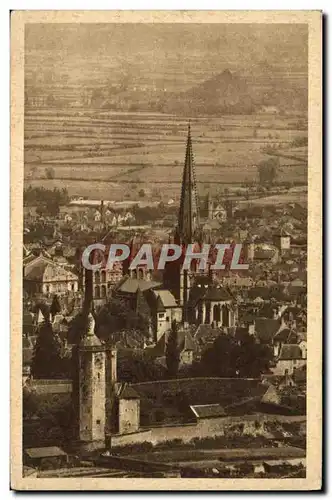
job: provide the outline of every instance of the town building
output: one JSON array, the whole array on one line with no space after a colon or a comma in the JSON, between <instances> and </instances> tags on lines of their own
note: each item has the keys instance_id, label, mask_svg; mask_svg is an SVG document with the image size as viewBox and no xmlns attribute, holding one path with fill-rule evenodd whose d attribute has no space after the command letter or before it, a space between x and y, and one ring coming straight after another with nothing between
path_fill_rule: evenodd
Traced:
<instances>
[{"instance_id":1,"label":"town building","mask_svg":"<svg viewBox=\"0 0 332 500\"><path fill-rule=\"evenodd\" d=\"M48 297L55 293L59 295L74 293L78 291L78 276L64 265L63 265L41 255L23 263L23 287L25 292L30 296L41 295Z\"/></svg>"}]
</instances>

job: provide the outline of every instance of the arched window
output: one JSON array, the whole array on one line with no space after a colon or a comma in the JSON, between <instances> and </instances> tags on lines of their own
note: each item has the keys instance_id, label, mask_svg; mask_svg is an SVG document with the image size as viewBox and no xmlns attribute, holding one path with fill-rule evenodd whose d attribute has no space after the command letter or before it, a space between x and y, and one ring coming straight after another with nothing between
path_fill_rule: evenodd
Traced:
<instances>
[{"instance_id":1,"label":"arched window","mask_svg":"<svg viewBox=\"0 0 332 500\"><path fill-rule=\"evenodd\" d=\"M102 271L101 272L101 282L105 283L106 281L106 271L104 270Z\"/></svg>"},{"instance_id":2,"label":"arched window","mask_svg":"<svg viewBox=\"0 0 332 500\"><path fill-rule=\"evenodd\" d=\"M227 305L223 305L222 308L222 325L226 327L230 326L229 325L229 312L228 307Z\"/></svg>"},{"instance_id":3,"label":"arched window","mask_svg":"<svg viewBox=\"0 0 332 500\"><path fill-rule=\"evenodd\" d=\"M98 298L96 299L100 298L100 290L99 286L95 286L95 298Z\"/></svg>"},{"instance_id":4,"label":"arched window","mask_svg":"<svg viewBox=\"0 0 332 500\"><path fill-rule=\"evenodd\" d=\"M98 284L100 283L100 275L99 271L96 271L95 274L95 283Z\"/></svg>"},{"instance_id":5,"label":"arched window","mask_svg":"<svg viewBox=\"0 0 332 500\"><path fill-rule=\"evenodd\" d=\"M107 286L103 285L101 287L101 298L105 298L106 296L106 287Z\"/></svg>"},{"instance_id":6,"label":"arched window","mask_svg":"<svg viewBox=\"0 0 332 500\"><path fill-rule=\"evenodd\" d=\"M220 304L215 304L213 308L213 321L215 321L219 323L221 319L221 315Z\"/></svg>"}]
</instances>

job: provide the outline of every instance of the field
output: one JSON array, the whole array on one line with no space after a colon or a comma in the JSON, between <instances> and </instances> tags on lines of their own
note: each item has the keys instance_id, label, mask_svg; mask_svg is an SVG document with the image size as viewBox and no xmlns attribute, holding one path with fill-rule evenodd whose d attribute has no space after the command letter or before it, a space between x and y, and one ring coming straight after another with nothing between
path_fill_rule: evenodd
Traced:
<instances>
[{"instance_id":1,"label":"field","mask_svg":"<svg viewBox=\"0 0 332 500\"><path fill-rule=\"evenodd\" d=\"M25 113L25 182L33 186L42 185L48 188L66 187L70 195L85 196L93 198L117 199L137 197L137 191L143 188L147 196L163 199L178 198L185 152L188 118L156 113L125 113L79 108L57 109L47 108L29 109ZM262 114L195 118L191 120L193 145L197 181L200 189L207 185L217 190L257 179L257 164L273 156L278 156L280 163L278 174L281 181L307 182L307 147L294 147L294 141L308 136L302 120L298 117Z\"/></svg>"}]
</instances>

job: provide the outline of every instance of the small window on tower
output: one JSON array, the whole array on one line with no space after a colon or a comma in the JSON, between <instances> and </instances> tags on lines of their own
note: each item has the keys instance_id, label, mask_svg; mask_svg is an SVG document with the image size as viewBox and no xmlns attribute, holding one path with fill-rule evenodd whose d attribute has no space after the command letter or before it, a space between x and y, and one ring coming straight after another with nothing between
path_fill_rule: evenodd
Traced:
<instances>
[{"instance_id":1,"label":"small window on tower","mask_svg":"<svg viewBox=\"0 0 332 500\"><path fill-rule=\"evenodd\" d=\"M101 423L100 419L97 419L96 422L98 424L100 424Z\"/></svg>"}]
</instances>

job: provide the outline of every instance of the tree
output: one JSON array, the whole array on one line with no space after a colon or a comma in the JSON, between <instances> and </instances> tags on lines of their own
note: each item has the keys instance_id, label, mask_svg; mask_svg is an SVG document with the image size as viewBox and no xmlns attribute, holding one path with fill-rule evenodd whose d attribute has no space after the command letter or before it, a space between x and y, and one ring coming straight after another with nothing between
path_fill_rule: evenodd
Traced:
<instances>
[{"instance_id":1,"label":"tree","mask_svg":"<svg viewBox=\"0 0 332 500\"><path fill-rule=\"evenodd\" d=\"M52 319L53 320L56 314L60 313L61 311L61 306L57 295L54 295L53 298L50 308L50 312Z\"/></svg>"},{"instance_id":2,"label":"tree","mask_svg":"<svg viewBox=\"0 0 332 500\"><path fill-rule=\"evenodd\" d=\"M61 355L61 340L54 334L51 323L49 321L45 321L40 327L37 333L37 339L34 348L31 370L33 377L38 378L62 378L63 374L63 365Z\"/></svg>"},{"instance_id":3,"label":"tree","mask_svg":"<svg viewBox=\"0 0 332 500\"><path fill-rule=\"evenodd\" d=\"M164 367L153 359L144 354L141 350L120 350L118 353L117 363L118 369L118 379L122 381L127 381L133 383L135 383L165 379L165 373L166 371Z\"/></svg>"},{"instance_id":4,"label":"tree","mask_svg":"<svg viewBox=\"0 0 332 500\"><path fill-rule=\"evenodd\" d=\"M178 328L176 320L172 320L171 330L168 335L165 354L166 358L166 363L169 376L173 378L177 375L179 367L180 359L180 355L178 343Z\"/></svg>"},{"instance_id":5,"label":"tree","mask_svg":"<svg viewBox=\"0 0 332 500\"><path fill-rule=\"evenodd\" d=\"M96 332L99 337L109 341L114 333L129 331L143 334L143 336L148 336L149 320L145 310L138 311L135 306L135 309L126 301L117 297L112 297L111 301L107 303L101 308L96 317Z\"/></svg>"},{"instance_id":6,"label":"tree","mask_svg":"<svg viewBox=\"0 0 332 500\"><path fill-rule=\"evenodd\" d=\"M271 158L266 161L263 161L258 165L259 182L261 185L272 184L276 179L277 175L277 171L279 164L279 160L276 158Z\"/></svg>"},{"instance_id":7,"label":"tree","mask_svg":"<svg viewBox=\"0 0 332 500\"><path fill-rule=\"evenodd\" d=\"M227 335L220 335L215 341L212 347L206 350L203 355L197 371L200 376L227 377L258 377L263 373L268 372L270 364L273 358L273 354L272 350L269 346L256 343L255 338L247 333L242 336L240 340L234 338Z\"/></svg>"},{"instance_id":8,"label":"tree","mask_svg":"<svg viewBox=\"0 0 332 500\"><path fill-rule=\"evenodd\" d=\"M45 172L47 180L48 179L54 179L55 175L54 169L52 167L48 167L49 168L46 168Z\"/></svg>"}]
</instances>

